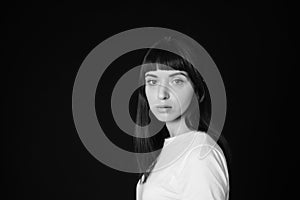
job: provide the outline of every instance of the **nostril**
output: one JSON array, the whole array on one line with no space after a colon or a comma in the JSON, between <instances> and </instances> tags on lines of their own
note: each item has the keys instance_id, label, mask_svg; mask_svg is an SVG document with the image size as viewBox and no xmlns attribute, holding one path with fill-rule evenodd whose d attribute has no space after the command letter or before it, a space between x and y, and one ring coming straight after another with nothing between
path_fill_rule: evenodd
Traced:
<instances>
[{"instance_id":1,"label":"nostril","mask_svg":"<svg viewBox=\"0 0 300 200\"><path fill-rule=\"evenodd\" d=\"M169 98L169 94L165 92L164 93L160 93L159 96L160 99L165 99Z\"/></svg>"}]
</instances>

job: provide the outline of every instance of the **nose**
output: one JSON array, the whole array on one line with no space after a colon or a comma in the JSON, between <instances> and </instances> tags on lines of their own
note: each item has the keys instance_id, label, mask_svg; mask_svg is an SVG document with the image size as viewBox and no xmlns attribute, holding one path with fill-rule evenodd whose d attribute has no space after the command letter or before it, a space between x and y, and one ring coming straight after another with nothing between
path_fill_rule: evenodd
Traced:
<instances>
[{"instance_id":1,"label":"nose","mask_svg":"<svg viewBox=\"0 0 300 200\"><path fill-rule=\"evenodd\" d=\"M164 100L169 98L170 97L168 89L166 86L160 85L159 88L158 93L158 97L160 100Z\"/></svg>"}]
</instances>

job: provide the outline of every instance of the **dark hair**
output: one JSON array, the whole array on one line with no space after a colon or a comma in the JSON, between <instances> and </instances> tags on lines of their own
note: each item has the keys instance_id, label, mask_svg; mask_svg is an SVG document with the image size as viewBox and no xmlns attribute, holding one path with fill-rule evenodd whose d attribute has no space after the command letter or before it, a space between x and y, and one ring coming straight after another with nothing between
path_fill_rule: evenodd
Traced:
<instances>
[{"instance_id":1,"label":"dark hair","mask_svg":"<svg viewBox=\"0 0 300 200\"><path fill-rule=\"evenodd\" d=\"M218 139L218 134L212 131L207 132L211 118L211 101L208 89L201 75L198 71L192 64L187 53L177 40L164 39L157 45L156 43L155 48L150 48L145 56L140 73L140 85L143 85L139 89L137 109L135 133L137 137L134 139L136 153L148 153L152 156L146 156L142 158L141 157L137 159L140 171L139 176L141 182L145 183L155 165L160 152L158 151L153 153L154 149L153 139L150 138L149 130L145 127L150 123L149 110L149 106L145 92L145 73L149 71L154 71L158 69L163 70L178 70L187 72L189 78L194 90L194 96L186 112L186 116L185 121L189 129L205 132L211 136L216 142ZM158 48L163 43L164 47L172 50L172 52ZM141 179L144 174L144 178L142 181ZM173 53L174 51L179 54ZM201 115L199 112L200 109Z\"/></svg>"}]
</instances>

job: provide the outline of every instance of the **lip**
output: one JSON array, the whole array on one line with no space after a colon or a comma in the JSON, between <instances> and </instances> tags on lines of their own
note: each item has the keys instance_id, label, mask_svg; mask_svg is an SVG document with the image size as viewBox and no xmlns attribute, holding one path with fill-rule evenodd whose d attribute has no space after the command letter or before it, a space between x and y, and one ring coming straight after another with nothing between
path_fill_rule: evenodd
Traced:
<instances>
[{"instance_id":1,"label":"lip","mask_svg":"<svg viewBox=\"0 0 300 200\"><path fill-rule=\"evenodd\" d=\"M159 105L155 107L159 108L172 108L172 106L166 105Z\"/></svg>"},{"instance_id":2,"label":"lip","mask_svg":"<svg viewBox=\"0 0 300 200\"><path fill-rule=\"evenodd\" d=\"M160 105L156 106L158 112L161 113L166 113L170 112L170 111L172 108L172 106L166 105Z\"/></svg>"}]
</instances>

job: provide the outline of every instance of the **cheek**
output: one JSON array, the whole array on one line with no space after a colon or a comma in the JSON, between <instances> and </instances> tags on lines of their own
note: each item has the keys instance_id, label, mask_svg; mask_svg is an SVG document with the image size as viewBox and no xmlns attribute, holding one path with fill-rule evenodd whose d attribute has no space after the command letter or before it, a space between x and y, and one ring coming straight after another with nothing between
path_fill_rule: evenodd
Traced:
<instances>
[{"instance_id":1,"label":"cheek","mask_svg":"<svg viewBox=\"0 0 300 200\"><path fill-rule=\"evenodd\" d=\"M150 89L145 89L145 91L146 97L150 106L151 107L153 100L153 91L149 90Z\"/></svg>"},{"instance_id":2,"label":"cheek","mask_svg":"<svg viewBox=\"0 0 300 200\"><path fill-rule=\"evenodd\" d=\"M192 88L188 88L184 90L178 95L180 97L179 100L180 105L183 112L186 110L189 105L192 99L193 95L194 92Z\"/></svg>"}]
</instances>

